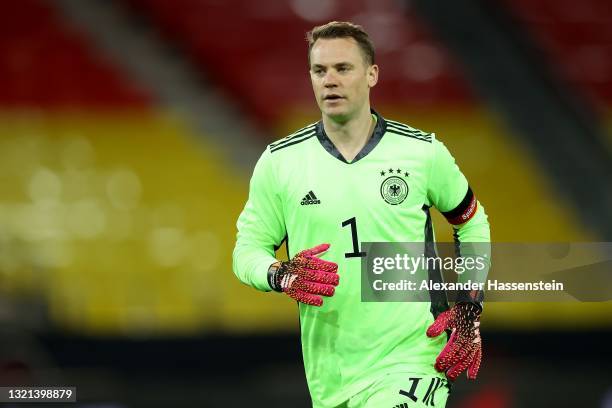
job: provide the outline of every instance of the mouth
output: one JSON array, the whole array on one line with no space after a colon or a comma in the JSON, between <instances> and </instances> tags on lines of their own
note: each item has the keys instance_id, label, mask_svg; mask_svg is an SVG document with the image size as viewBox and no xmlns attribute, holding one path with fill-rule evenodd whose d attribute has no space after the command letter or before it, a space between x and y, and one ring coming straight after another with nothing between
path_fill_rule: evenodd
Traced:
<instances>
[{"instance_id":1,"label":"mouth","mask_svg":"<svg viewBox=\"0 0 612 408\"><path fill-rule=\"evenodd\" d=\"M323 100L328 101L337 101L345 98L337 94L330 94L325 96L324 96Z\"/></svg>"}]
</instances>

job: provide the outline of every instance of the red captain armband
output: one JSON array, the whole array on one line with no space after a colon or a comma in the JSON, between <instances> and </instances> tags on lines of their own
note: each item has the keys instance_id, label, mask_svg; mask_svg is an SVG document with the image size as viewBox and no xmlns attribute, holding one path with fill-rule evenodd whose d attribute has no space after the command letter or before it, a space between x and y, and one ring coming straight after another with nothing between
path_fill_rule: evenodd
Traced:
<instances>
[{"instance_id":1,"label":"red captain armband","mask_svg":"<svg viewBox=\"0 0 612 408\"><path fill-rule=\"evenodd\" d=\"M447 212L441 212L450 224L457 225L465 223L471 219L476 212L477 208L477 201L469 185L465 196L459 205L453 209Z\"/></svg>"}]
</instances>

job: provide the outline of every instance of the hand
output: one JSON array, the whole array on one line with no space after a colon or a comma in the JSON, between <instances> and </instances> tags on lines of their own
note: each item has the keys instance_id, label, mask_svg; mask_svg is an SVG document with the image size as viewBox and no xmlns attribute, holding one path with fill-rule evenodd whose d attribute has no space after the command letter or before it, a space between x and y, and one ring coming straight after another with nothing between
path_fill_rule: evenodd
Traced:
<instances>
[{"instance_id":1,"label":"hand","mask_svg":"<svg viewBox=\"0 0 612 408\"><path fill-rule=\"evenodd\" d=\"M432 325L427 330L427 337L435 337L447 330L452 330L451 336L446 345L437 358L435 364L436 370L445 373L452 382L467 368L467 379L475 379L481 363L482 354L480 333L479 331L481 307L473 303L457 303L451 309L440 314Z\"/></svg>"},{"instance_id":2,"label":"hand","mask_svg":"<svg viewBox=\"0 0 612 408\"><path fill-rule=\"evenodd\" d=\"M339 276L337 273L337 264L332 262L326 261L321 259L316 256L326 251L331 246L328 244L322 244L313 248L302 251L289 261L279 263L272 265L268 273L268 281L272 289L279 292L284 292L290 297L299 302L315 306L320 306L324 303L321 295L329 297L334 295L335 289L339 282Z\"/></svg>"}]
</instances>

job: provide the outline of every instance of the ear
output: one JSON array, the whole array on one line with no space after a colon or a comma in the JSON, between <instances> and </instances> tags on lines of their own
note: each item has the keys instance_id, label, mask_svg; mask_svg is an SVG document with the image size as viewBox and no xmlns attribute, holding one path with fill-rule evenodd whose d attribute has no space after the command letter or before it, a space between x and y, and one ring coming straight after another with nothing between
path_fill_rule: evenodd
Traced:
<instances>
[{"instance_id":1,"label":"ear","mask_svg":"<svg viewBox=\"0 0 612 408\"><path fill-rule=\"evenodd\" d=\"M369 65L367 72L368 85L371 89L373 87L377 84L378 81L379 69L378 65L374 64L370 66Z\"/></svg>"}]
</instances>

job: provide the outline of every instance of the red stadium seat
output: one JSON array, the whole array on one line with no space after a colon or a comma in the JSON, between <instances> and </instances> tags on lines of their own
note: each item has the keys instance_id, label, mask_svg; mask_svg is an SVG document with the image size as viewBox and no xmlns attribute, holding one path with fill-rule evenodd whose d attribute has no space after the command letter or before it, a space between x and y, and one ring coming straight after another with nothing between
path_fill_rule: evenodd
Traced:
<instances>
[{"instance_id":1,"label":"red stadium seat","mask_svg":"<svg viewBox=\"0 0 612 408\"><path fill-rule=\"evenodd\" d=\"M83 34L72 28L56 14L52 8L47 6L44 0L21 0L17 2L1 2L0 7L0 106L9 107L61 108L114 107L144 107L150 104L151 98L147 93L133 84L112 64L102 59Z\"/></svg>"},{"instance_id":2,"label":"red stadium seat","mask_svg":"<svg viewBox=\"0 0 612 408\"><path fill-rule=\"evenodd\" d=\"M192 60L214 81L220 84L233 95L235 100L265 123L272 123L283 116L286 110L312 103L312 94L307 74L305 33L317 23L304 20L291 8L289 2L269 2L270 9L260 4L243 0L214 1L206 0L126 0L137 12L149 15L165 34L177 42L192 56ZM377 55L385 79L375 90L376 101L385 104L463 104L472 102L471 95L459 73L449 62L452 58L438 46L414 15L408 14L395 2L378 2L367 16L358 13L365 9L364 1L345 1L339 1L338 12L325 19L351 20L361 23L370 31L379 47ZM418 54L411 53L415 44L433 55L435 61L407 64L402 61ZM390 35L375 38L386 33Z\"/></svg>"},{"instance_id":3,"label":"red stadium seat","mask_svg":"<svg viewBox=\"0 0 612 408\"><path fill-rule=\"evenodd\" d=\"M511 1L507 0L507 5L527 28L549 59L551 67L574 88L590 99L595 106L604 109L612 103L612 9L606 0L594 0L577 1L569 0L523 0Z\"/></svg>"}]
</instances>

